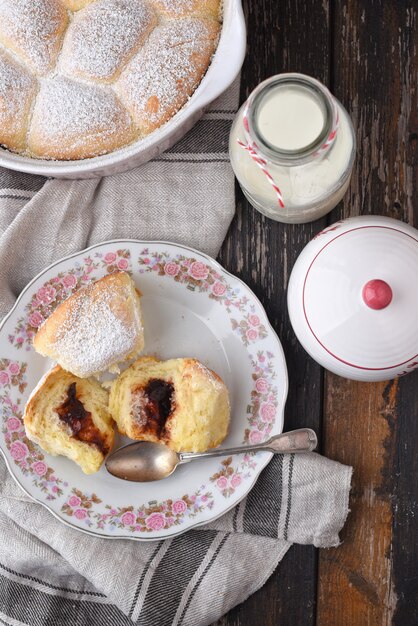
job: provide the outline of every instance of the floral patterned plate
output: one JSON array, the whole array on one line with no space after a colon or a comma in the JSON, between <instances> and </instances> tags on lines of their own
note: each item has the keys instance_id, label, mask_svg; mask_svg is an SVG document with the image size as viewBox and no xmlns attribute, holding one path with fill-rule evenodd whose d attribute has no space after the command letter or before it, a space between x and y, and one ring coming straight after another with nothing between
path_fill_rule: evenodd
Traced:
<instances>
[{"instance_id":1,"label":"floral patterned plate","mask_svg":"<svg viewBox=\"0 0 418 626\"><path fill-rule=\"evenodd\" d=\"M37 328L56 306L80 287L118 269L130 272L141 291L145 328L146 352L164 359L183 356L194 356L218 373L228 386L232 405L231 428L223 447L261 441L282 430L284 405L287 391L287 372L281 345L259 301L244 283L228 273L211 258L186 247L162 242L149 243L125 240L100 244L55 263L38 275L25 289L0 328L0 449L14 478L27 494L44 505L59 519L77 529L102 537L153 540L173 536L219 517L239 502L250 490L271 457L270 453L210 459L180 466L174 475L160 482L140 484L121 481L107 473L104 467L95 475L85 476L79 467L65 457L51 457L26 438L22 421L24 407L30 393L52 363L33 351L32 339ZM125 438L117 437L116 446L124 442Z\"/></svg>"}]
</instances>

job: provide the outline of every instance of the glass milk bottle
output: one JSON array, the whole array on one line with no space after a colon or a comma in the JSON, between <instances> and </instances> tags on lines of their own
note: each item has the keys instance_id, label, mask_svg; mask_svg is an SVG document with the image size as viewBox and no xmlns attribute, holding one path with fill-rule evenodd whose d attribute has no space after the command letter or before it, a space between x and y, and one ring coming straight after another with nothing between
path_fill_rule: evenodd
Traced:
<instances>
[{"instance_id":1,"label":"glass milk bottle","mask_svg":"<svg viewBox=\"0 0 418 626\"><path fill-rule=\"evenodd\" d=\"M337 99L317 80L301 74L291 73L275 76L261 83L252 93L238 112L231 129L229 148L232 167L243 191L251 204L267 217L281 222L302 223L318 219L333 209L342 198L348 188L354 160L355 148L355 138L352 123L345 109Z\"/></svg>"}]
</instances>

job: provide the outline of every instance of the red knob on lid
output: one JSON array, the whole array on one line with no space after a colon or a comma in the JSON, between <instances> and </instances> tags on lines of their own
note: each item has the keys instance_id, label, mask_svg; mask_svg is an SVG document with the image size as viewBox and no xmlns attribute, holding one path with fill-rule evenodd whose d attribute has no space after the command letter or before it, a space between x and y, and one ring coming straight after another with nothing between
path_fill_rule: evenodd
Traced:
<instances>
[{"instance_id":1,"label":"red knob on lid","mask_svg":"<svg viewBox=\"0 0 418 626\"><path fill-rule=\"evenodd\" d=\"M379 279L373 279L366 283L367 284L363 287L362 296L364 301L367 306L375 310L381 310L388 306L392 300L393 295L391 287L384 281Z\"/></svg>"}]
</instances>

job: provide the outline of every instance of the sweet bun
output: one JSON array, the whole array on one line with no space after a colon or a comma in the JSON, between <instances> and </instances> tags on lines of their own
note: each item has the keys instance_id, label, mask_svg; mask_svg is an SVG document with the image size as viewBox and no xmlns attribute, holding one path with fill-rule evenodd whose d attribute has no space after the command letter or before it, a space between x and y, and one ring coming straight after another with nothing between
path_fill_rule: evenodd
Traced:
<instances>
[{"instance_id":1,"label":"sweet bun","mask_svg":"<svg viewBox=\"0 0 418 626\"><path fill-rule=\"evenodd\" d=\"M109 82L115 79L125 64L142 45L151 31L157 25L157 16L150 6L141 0L103 0L92 4L82 11L76 14L68 30L63 47L60 66L62 72L67 75L83 79L104 82Z\"/></svg>"},{"instance_id":2,"label":"sweet bun","mask_svg":"<svg viewBox=\"0 0 418 626\"><path fill-rule=\"evenodd\" d=\"M108 394L95 379L80 379L70 373L63 370L56 365L40 382L30 397L25 409L24 424L28 438L42 447L45 451L54 456L63 455L77 463L87 475L98 471L105 457L112 448L114 440L113 422L108 411Z\"/></svg>"},{"instance_id":3,"label":"sweet bun","mask_svg":"<svg viewBox=\"0 0 418 626\"><path fill-rule=\"evenodd\" d=\"M19 78L10 82L11 71L9 62L7 72L0 66L0 144L6 148L32 158L64 160L79 160L107 154L141 139L171 118L190 98L207 70L216 47L221 27L221 0L0 0L0 47L20 64ZM24 85L22 75L27 77Z\"/></svg>"},{"instance_id":4,"label":"sweet bun","mask_svg":"<svg viewBox=\"0 0 418 626\"><path fill-rule=\"evenodd\" d=\"M34 73L43 76L54 66L59 53L63 36L68 23L68 14L60 0L0 0L0 43L14 52L21 60L25 62Z\"/></svg>"},{"instance_id":5,"label":"sweet bun","mask_svg":"<svg viewBox=\"0 0 418 626\"><path fill-rule=\"evenodd\" d=\"M43 81L34 109L28 137L28 149L32 155L45 158L68 159L82 159L112 151L135 139L135 131L128 112L120 104L113 92L97 85L79 82L60 76Z\"/></svg>"},{"instance_id":6,"label":"sweet bun","mask_svg":"<svg viewBox=\"0 0 418 626\"><path fill-rule=\"evenodd\" d=\"M143 328L140 301L140 294L130 276L124 272L115 272L79 290L58 306L39 329L34 339L35 350L57 362L66 370L81 378L85 378L109 370L117 370L117 363L137 357L144 347Z\"/></svg>"},{"instance_id":7,"label":"sweet bun","mask_svg":"<svg viewBox=\"0 0 418 626\"><path fill-rule=\"evenodd\" d=\"M170 20L158 26L151 34L146 44L128 64L115 85L116 92L129 111L141 134L148 134L160 126L174 115L186 102L199 83L208 65L218 38L220 25L216 20L187 17L182 19Z\"/></svg>"},{"instance_id":8,"label":"sweet bun","mask_svg":"<svg viewBox=\"0 0 418 626\"><path fill-rule=\"evenodd\" d=\"M0 50L0 144L6 145L15 151L24 148L27 131L28 119L29 112L37 91L37 83L22 65L18 64L10 55Z\"/></svg>"},{"instance_id":9,"label":"sweet bun","mask_svg":"<svg viewBox=\"0 0 418 626\"><path fill-rule=\"evenodd\" d=\"M152 357L145 356L140 358L126 370L112 383L109 400L109 410L117 424L119 432L133 439L164 443L175 451L203 451L218 446L227 435L230 417L228 390L219 376L194 359L184 358L161 361Z\"/></svg>"}]
</instances>

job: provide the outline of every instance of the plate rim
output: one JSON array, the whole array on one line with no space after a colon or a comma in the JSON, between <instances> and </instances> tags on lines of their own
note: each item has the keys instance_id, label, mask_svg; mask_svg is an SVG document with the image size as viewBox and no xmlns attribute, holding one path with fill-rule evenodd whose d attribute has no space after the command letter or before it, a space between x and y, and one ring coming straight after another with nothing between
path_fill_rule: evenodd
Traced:
<instances>
[{"instance_id":1,"label":"plate rim","mask_svg":"<svg viewBox=\"0 0 418 626\"><path fill-rule=\"evenodd\" d=\"M0 333L8 320L18 306L24 295L37 280L57 265L90 251L98 247L114 244L162 245L180 248L203 257L218 268L224 273L237 281L245 287L265 314L268 326L277 342L284 365L284 377L283 392L280 401L280 431L283 432L284 418L284 412L288 394L289 383L286 359L282 344L278 335L270 321L263 305L255 293L242 279L228 271L215 259L209 255L194 248L186 245L164 240L144 240L124 238L116 238L95 244L61 258L50 264L33 277L22 290L11 309L0 322ZM128 539L132 541L147 542L157 541L174 538L196 528L212 523L240 504L243 499L248 495L255 485L261 473L272 459L274 453L266 452L260 452L266 457L261 462L252 480L248 482L247 487L238 498L221 512L208 519L197 522L184 529L176 529L173 533L148 537L102 534L73 524L62 517L46 503L33 496L20 482L18 478L14 473L1 444L0 453L5 462L6 467L10 475L26 495L33 501L44 507L59 521L69 527L85 534L103 539Z\"/></svg>"}]
</instances>

